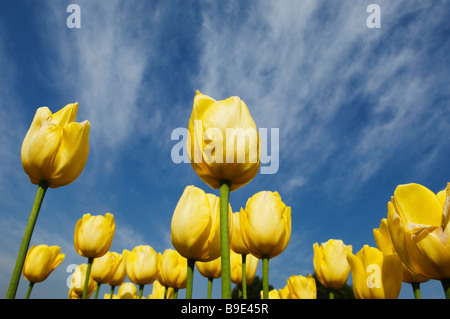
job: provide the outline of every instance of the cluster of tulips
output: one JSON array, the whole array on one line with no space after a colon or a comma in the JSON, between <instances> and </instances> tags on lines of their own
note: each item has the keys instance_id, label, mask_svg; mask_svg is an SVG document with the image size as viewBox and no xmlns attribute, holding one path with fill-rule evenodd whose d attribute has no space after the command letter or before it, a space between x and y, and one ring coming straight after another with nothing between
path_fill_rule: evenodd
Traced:
<instances>
[{"instance_id":1,"label":"cluster of tulips","mask_svg":"<svg viewBox=\"0 0 450 319\"><path fill-rule=\"evenodd\" d=\"M196 91L188 130L187 149L193 170L211 189L220 189L219 197L192 185L185 188L174 210L171 223L171 241L175 249L168 249L161 254L148 245L138 246L121 254L109 251L115 231L115 223L113 214L92 216L86 213L76 224L74 238L75 250L82 256L87 258L87 263L78 266L73 275L69 294L69 298L88 298L104 284L111 285L111 292L105 298L142 298L144 285L153 284L153 291L149 298L176 298L179 289L186 289L186 298L192 298L194 267L209 281L207 297L211 297L211 286L214 279L221 278L223 299L231 298L231 282L242 287L242 297L247 298L246 287L254 278L258 262L262 260L263 286L261 297L265 299L317 298L315 278L294 275L288 278L285 288L269 290L269 260L281 254L288 245L291 234L291 208L284 203L277 191L259 191L249 198L244 208L234 213L230 204L230 193L248 184L259 171L261 143L256 126L245 103L238 96L219 101ZM380 227L373 231L378 248L366 245L356 254L352 254L352 247L337 239L314 245L314 269L317 279L331 291L344 287L352 271L353 289L356 298L398 298L402 282L413 284L415 298L420 298L420 284L431 279L441 280L446 296L450 299L450 236L448 228L450 201L450 187L436 194L420 184L398 185L388 205L387 218L381 220ZM68 105L54 114L45 106L38 109L23 142L21 156L24 170L38 189L6 297L14 299L21 274L30 282L27 298L34 284L45 280L64 258L59 247L42 245L29 248L31 236L47 189L68 185L78 178L85 166L89 151L90 122L75 123L78 103ZM118 295L114 295L114 287L119 287ZM124 282L127 275L131 282Z\"/></svg>"}]
</instances>

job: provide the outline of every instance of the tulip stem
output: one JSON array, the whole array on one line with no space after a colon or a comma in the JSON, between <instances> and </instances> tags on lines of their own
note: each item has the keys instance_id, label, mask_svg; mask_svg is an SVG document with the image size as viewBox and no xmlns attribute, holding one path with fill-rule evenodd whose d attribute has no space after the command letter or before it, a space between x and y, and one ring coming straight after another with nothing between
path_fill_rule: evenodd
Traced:
<instances>
[{"instance_id":1,"label":"tulip stem","mask_svg":"<svg viewBox=\"0 0 450 319\"><path fill-rule=\"evenodd\" d=\"M87 267L85 277L84 289L83 290L82 299L86 299L88 287L91 270L93 259L93 257L88 257Z\"/></svg>"},{"instance_id":2,"label":"tulip stem","mask_svg":"<svg viewBox=\"0 0 450 319\"><path fill-rule=\"evenodd\" d=\"M421 283L411 283L414 295L414 298L417 299L421 299L420 284Z\"/></svg>"},{"instance_id":3,"label":"tulip stem","mask_svg":"<svg viewBox=\"0 0 450 319\"><path fill-rule=\"evenodd\" d=\"M142 299L143 292L144 288L144 284L140 284L139 286L139 290L138 299Z\"/></svg>"},{"instance_id":4,"label":"tulip stem","mask_svg":"<svg viewBox=\"0 0 450 319\"><path fill-rule=\"evenodd\" d=\"M113 298L115 287L114 285L111 285L111 287L109 299L113 299Z\"/></svg>"},{"instance_id":5,"label":"tulip stem","mask_svg":"<svg viewBox=\"0 0 450 319\"><path fill-rule=\"evenodd\" d=\"M31 292L32 289L35 283L34 282L30 282L29 285L27 293L25 299L29 299Z\"/></svg>"},{"instance_id":6,"label":"tulip stem","mask_svg":"<svg viewBox=\"0 0 450 319\"><path fill-rule=\"evenodd\" d=\"M97 283L97 286L95 295L95 299L98 299L98 296L101 285L101 283Z\"/></svg>"},{"instance_id":7,"label":"tulip stem","mask_svg":"<svg viewBox=\"0 0 450 319\"><path fill-rule=\"evenodd\" d=\"M330 290L328 294L329 294L329 299L334 299L334 292Z\"/></svg>"},{"instance_id":8,"label":"tulip stem","mask_svg":"<svg viewBox=\"0 0 450 319\"><path fill-rule=\"evenodd\" d=\"M179 289L178 288L174 288L174 292L172 300L173 299L177 299L178 297L178 291Z\"/></svg>"},{"instance_id":9,"label":"tulip stem","mask_svg":"<svg viewBox=\"0 0 450 319\"><path fill-rule=\"evenodd\" d=\"M242 299L247 299L247 294L246 277L246 254L242 254L242 295L243 293Z\"/></svg>"},{"instance_id":10,"label":"tulip stem","mask_svg":"<svg viewBox=\"0 0 450 319\"><path fill-rule=\"evenodd\" d=\"M195 265L195 261L196 260L189 258L187 260L187 274L186 293L186 299L192 299L193 281L194 269Z\"/></svg>"},{"instance_id":11,"label":"tulip stem","mask_svg":"<svg viewBox=\"0 0 450 319\"><path fill-rule=\"evenodd\" d=\"M229 196L230 192L231 182L227 180L222 180L220 183L220 235L221 257L222 286L222 299L231 299L231 279L230 256L229 233L228 218L229 220Z\"/></svg>"},{"instance_id":12,"label":"tulip stem","mask_svg":"<svg viewBox=\"0 0 450 319\"><path fill-rule=\"evenodd\" d=\"M31 238L36 222L48 185L46 182L41 182L38 187L35 199L25 231L17 259L8 290L7 292L6 299L14 299L16 294L20 279L24 263L31 239Z\"/></svg>"},{"instance_id":13,"label":"tulip stem","mask_svg":"<svg viewBox=\"0 0 450 319\"><path fill-rule=\"evenodd\" d=\"M441 282L445 293L446 299L450 299L450 279L442 279Z\"/></svg>"},{"instance_id":14,"label":"tulip stem","mask_svg":"<svg viewBox=\"0 0 450 319\"><path fill-rule=\"evenodd\" d=\"M212 286L214 278L210 277L209 279L208 277L208 284L207 299L211 299L212 291Z\"/></svg>"},{"instance_id":15,"label":"tulip stem","mask_svg":"<svg viewBox=\"0 0 450 319\"><path fill-rule=\"evenodd\" d=\"M263 257L262 255L263 273L263 299L268 299L268 294L269 282L268 278L269 274L269 256L265 255Z\"/></svg>"}]
</instances>

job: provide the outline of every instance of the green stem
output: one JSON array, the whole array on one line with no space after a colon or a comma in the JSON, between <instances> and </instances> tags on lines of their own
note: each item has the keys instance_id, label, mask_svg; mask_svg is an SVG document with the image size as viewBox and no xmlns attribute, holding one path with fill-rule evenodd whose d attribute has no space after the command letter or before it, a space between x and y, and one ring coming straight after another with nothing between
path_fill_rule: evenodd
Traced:
<instances>
[{"instance_id":1,"label":"green stem","mask_svg":"<svg viewBox=\"0 0 450 319\"><path fill-rule=\"evenodd\" d=\"M263 273L263 299L268 299L268 294L269 282L268 278L269 274L269 256L265 256L267 255L263 256L262 255Z\"/></svg>"},{"instance_id":2,"label":"green stem","mask_svg":"<svg viewBox=\"0 0 450 319\"><path fill-rule=\"evenodd\" d=\"M445 293L446 299L450 299L450 279L442 279L441 282Z\"/></svg>"},{"instance_id":3,"label":"green stem","mask_svg":"<svg viewBox=\"0 0 450 319\"><path fill-rule=\"evenodd\" d=\"M246 277L246 254L242 254L242 287L243 299L247 299L247 294Z\"/></svg>"},{"instance_id":4,"label":"green stem","mask_svg":"<svg viewBox=\"0 0 450 319\"><path fill-rule=\"evenodd\" d=\"M97 283L97 286L95 295L95 299L98 299L99 290L100 290L101 283Z\"/></svg>"},{"instance_id":5,"label":"green stem","mask_svg":"<svg viewBox=\"0 0 450 319\"><path fill-rule=\"evenodd\" d=\"M330 290L329 293L329 299L334 299L334 292Z\"/></svg>"},{"instance_id":6,"label":"green stem","mask_svg":"<svg viewBox=\"0 0 450 319\"><path fill-rule=\"evenodd\" d=\"M29 285L27 293L25 299L29 299L29 297L31 293L31 291L35 283L34 282L30 282Z\"/></svg>"},{"instance_id":7,"label":"green stem","mask_svg":"<svg viewBox=\"0 0 450 319\"><path fill-rule=\"evenodd\" d=\"M88 257L88 261L87 266L85 277L85 282L82 297L82 299L86 299L89 282L89 281L91 270L93 259L93 257Z\"/></svg>"},{"instance_id":8,"label":"green stem","mask_svg":"<svg viewBox=\"0 0 450 319\"><path fill-rule=\"evenodd\" d=\"M35 225L48 185L47 183L41 182L38 187L34 203L30 214L28 223L26 227L17 259L8 290L7 292L6 299L14 299L16 294L20 279L24 263Z\"/></svg>"},{"instance_id":9,"label":"green stem","mask_svg":"<svg viewBox=\"0 0 450 319\"><path fill-rule=\"evenodd\" d=\"M142 299L144 287L145 286L144 284L140 284L139 286L139 290L138 299Z\"/></svg>"},{"instance_id":10,"label":"green stem","mask_svg":"<svg viewBox=\"0 0 450 319\"><path fill-rule=\"evenodd\" d=\"M208 284L207 299L211 299L212 293L212 286L214 278L208 278Z\"/></svg>"},{"instance_id":11,"label":"green stem","mask_svg":"<svg viewBox=\"0 0 450 319\"><path fill-rule=\"evenodd\" d=\"M220 234L221 256L222 287L222 299L231 299L231 278L230 257L229 234L228 220L229 216L229 196L230 192L231 182L227 180L220 181Z\"/></svg>"},{"instance_id":12,"label":"green stem","mask_svg":"<svg viewBox=\"0 0 450 319\"><path fill-rule=\"evenodd\" d=\"M414 298L417 299L421 299L420 284L421 283L411 283L414 295Z\"/></svg>"},{"instance_id":13,"label":"green stem","mask_svg":"<svg viewBox=\"0 0 450 319\"><path fill-rule=\"evenodd\" d=\"M186 299L192 299L193 281L194 270L195 264L195 260L190 258L188 258L187 263L187 274L186 293Z\"/></svg>"},{"instance_id":14,"label":"green stem","mask_svg":"<svg viewBox=\"0 0 450 319\"><path fill-rule=\"evenodd\" d=\"M178 291L179 289L178 288L174 288L174 292L172 300L173 299L177 299L178 297Z\"/></svg>"},{"instance_id":15,"label":"green stem","mask_svg":"<svg viewBox=\"0 0 450 319\"><path fill-rule=\"evenodd\" d=\"M114 285L111 285L111 287L109 299L113 299L113 298L115 287Z\"/></svg>"}]
</instances>

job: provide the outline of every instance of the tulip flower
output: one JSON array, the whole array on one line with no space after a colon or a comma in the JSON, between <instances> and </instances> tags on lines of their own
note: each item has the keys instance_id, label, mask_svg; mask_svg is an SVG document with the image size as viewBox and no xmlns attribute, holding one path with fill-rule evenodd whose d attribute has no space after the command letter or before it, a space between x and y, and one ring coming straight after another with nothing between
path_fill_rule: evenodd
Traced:
<instances>
[{"instance_id":1,"label":"tulip flower","mask_svg":"<svg viewBox=\"0 0 450 319\"><path fill-rule=\"evenodd\" d=\"M25 279L29 281L30 283L26 298L27 300L29 297L32 289L35 283L38 283L43 281L49 276L51 272L59 266L63 260L66 254L60 254L61 248L57 246L38 245L30 247L25 260L23 270L22 272Z\"/></svg>"},{"instance_id":2,"label":"tulip flower","mask_svg":"<svg viewBox=\"0 0 450 319\"><path fill-rule=\"evenodd\" d=\"M165 286L157 280L153 284L152 290L152 294L148 296L147 300L148 299L173 299L174 293L174 289L171 287L167 287Z\"/></svg>"},{"instance_id":3,"label":"tulip flower","mask_svg":"<svg viewBox=\"0 0 450 319\"><path fill-rule=\"evenodd\" d=\"M121 261L121 255L115 252L108 252L104 255L94 259L92 264L91 273L92 278L97 282L97 289L95 299L97 298L101 285L110 282L116 271Z\"/></svg>"},{"instance_id":4,"label":"tulip flower","mask_svg":"<svg viewBox=\"0 0 450 319\"><path fill-rule=\"evenodd\" d=\"M387 221L390 235L394 248L406 267L426 277L441 281L446 293L446 297L450 299L450 228L448 224L450 216L450 183L447 184L447 188L436 194L424 186L414 183L397 186L389 203Z\"/></svg>"},{"instance_id":5,"label":"tulip flower","mask_svg":"<svg viewBox=\"0 0 450 319\"><path fill-rule=\"evenodd\" d=\"M396 254L395 250L392 243L389 232L386 218L381 220L379 228L373 230L374 237L378 248L386 255L392 254ZM402 281L411 284L413 289L415 299L420 299L420 284L429 280L429 278L423 276L411 270L402 263Z\"/></svg>"},{"instance_id":6,"label":"tulip flower","mask_svg":"<svg viewBox=\"0 0 450 319\"><path fill-rule=\"evenodd\" d=\"M301 276L302 275L296 276L294 275L288 278L287 283L289 290L289 299L317 299L317 291L315 279L309 274L307 277Z\"/></svg>"},{"instance_id":7,"label":"tulip flower","mask_svg":"<svg viewBox=\"0 0 450 319\"><path fill-rule=\"evenodd\" d=\"M231 279L233 283L239 286L242 286L243 290L243 299L247 299L247 294L244 290L244 287L252 283L255 276L259 260L259 259L250 254L246 255L237 254L232 249L230 253L231 267Z\"/></svg>"},{"instance_id":8,"label":"tulip flower","mask_svg":"<svg viewBox=\"0 0 450 319\"><path fill-rule=\"evenodd\" d=\"M127 274L126 273L126 268L125 261L122 254L117 254L115 259L117 263L117 266L111 278L108 283L111 287L110 296L112 298L114 294L114 291L116 286L120 286L123 284Z\"/></svg>"},{"instance_id":9,"label":"tulip flower","mask_svg":"<svg viewBox=\"0 0 450 319\"><path fill-rule=\"evenodd\" d=\"M342 288L346 284L350 271L350 266L345 255L352 252L352 246L350 245L346 246L342 240L329 239L327 242L320 245L318 243L314 243L313 247L314 251L314 258L313 260L314 268L317 278L324 287L336 290ZM330 292L329 298L334 298L333 292Z\"/></svg>"},{"instance_id":10,"label":"tulip flower","mask_svg":"<svg viewBox=\"0 0 450 319\"><path fill-rule=\"evenodd\" d=\"M263 191L257 193L249 198L244 209L241 208L240 217L240 228L243 241L251 253L256 257L262 259L263 263L263 289L265 298L268 298L268 267L269 259L278 256L287 246L289 242L291 233L291 208L286 206L282 201L278 192Z\"/></svg>"},{"instance_id":11,"label":"tulip flower","mask_svg":"<svg viewBox=\"0 0 450 319\"><path fill-rule=\"evenodd\" d=\"M144 285L152 284L158 277L161 265L161 261L162 257L160 253L155 252L151 246L147 245L142 245L134 247L132 251L124 250L123 254L125 259L126 268L127 274L131 281L137 285L139 285L139 294L138 298L141 299L143 291Z\"/></svg>"},{"instance_id":12,"label":"tulip flower","mask_svg":"<svg viewBox=\"0 0 450 319\"><path fill-rule=\"evenodd\" d=\"M400 259L396 254L384 255L382 251L374 247L364 245L362 249L354 255L350 253L346 255L351 268L352 274L353 291L357 299L397 299L400 292L402 283L402 263Z\"/></svg>"},{"instance_id":13,"label":"tulip flower","mask_svg":"<svg viewBox=\"0 0 450 319\"><path fill-rule=\"evenodd\" d=\"M161 263L161 267L158 278L158 282L163 286L173 288L175 295L177 295L178 290L186 288L187 274L187 259L179 254L176 250L171 249L167 249L163 252Z\"/></svg>"},{"instance_id":14,"label":"tulip flower","mask_svg":"<svg viewBox=\"0 0 450 319\"><path fill-rule=\"evenodd\" d=\"M78 177L84 168L89 152L89 136L90 124L87 120L82 123L74 122L77 115L78 103L68 105L54 114L46 107L38 108L30 127L22 143L21 158L23 168L32 183L38 185L34 202L24 234L15 266L7 293L6 298L11 299L15 297L25 259L40 209L48 187L54 188L70 184Z\"/></svg>"},{"instance_id":15,"label":"tulip flower","mask_svg":"<svg viewBox=\"0 0 450 319\"><path fill-rule=\"evenodd\" d=\"M88 266L89 265L85 264L78 265L73 274L70 288L69 293L69 297L73 299L74 295L75 295L84 299L90 297L96 289L97 285L88 271ZM89 284L85 285L86 281Z\"/></svg>"},{"instance_id":16,"label":"tulip flower","mask_svg":"<svg viewBox=\"0 0 450 319\"><path fill-rule=\"evenodd\" d=\"M74 246L76 251L82 256L88 258L87 269L88 273L85 286L87 290L87 279L90 275L93 259L103 256L110 248L113 238L115 230L115 222L114 217L111 213L106 213L105 216L100 215L92 216L89 214L84 214L81 219L79 219L75 227L74 238ZM86 296L83 293L83 298Z\"/></svg>"},{"instance_id":17,"label":"tulip flower","mask_svg":"<svg viewBox=\"0 0 450 319\"><path fill-rule=\"evenodd\" d=\"M202 276L208 279L208 281L207 299L211 298L213 280L221 277L222 272L221 271L221 257L218 257L218 258L211 261L205 262L196 262L196 265L199 272Z\"/></svg>"},{"instance_id":18,"label":"tulip flower","mask_svg":"<svg viewBox=\"0 0 450 319\"><path fill-rule=\"evenodd\" d=\"M220 223L220 217L219 198L213 194L207 194L202 190L194 186L187 186L178 202L173 215L171 223L171 241L175 249L184 257L188 259L187 298L191 296L193 269L195 265L195 261L208 261L213 260L221 256ZM229 204L228 209L231 213L231 207Z\"/></svg>"},{"instance_id":19,"label":"tulip flower","mask_svg":"<svg viewBox=\"0 0 450 319\"><path fill-rule=\"evenodd\" d=\"M199 177L207 184L214 189L220 188L220 223L222 274L222 298L231 298L230 261L229 253L228 206L230 192L235 190L249 183L255 176L259 170L260 162L261 143L256 126L245 103L239 97L231 97L225 100L217 101L196 91L192 112L188 127L189 135L187 141L187 148L192 167Z\"/></svg>"},{"instance_id":20,"label":"tulip flower","mask_svg":"<svg viewBox=\"0 0 450 319\"><path fill-rule=\"evenodd\" d=\"M123 282L120 286L118 290L117 298L120 299L136 299L138 298L137 293L137 288L134 283L128 282Z\"/></svg>"}]
</instances>

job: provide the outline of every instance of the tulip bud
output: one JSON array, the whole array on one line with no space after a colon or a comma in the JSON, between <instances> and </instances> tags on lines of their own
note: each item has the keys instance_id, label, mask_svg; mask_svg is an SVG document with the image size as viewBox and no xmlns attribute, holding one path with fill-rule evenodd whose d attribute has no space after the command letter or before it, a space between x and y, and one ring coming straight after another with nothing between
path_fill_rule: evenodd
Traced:
<instances>
[{"instance_id":1,"label":"tulip bud","mask_svg":"<svg viewBox=\"0 0 450 319\"><path fill-rule=\"evenodd\" d=\"M231 184L230 192L250 182L258 172L260 164L260 138L255 124L245 103L237 97L231 97L225 100L217 101L197 91L194 99L193 108L188 128L189 134L187 141L187 149L191 164L198 176L207 184L214 189L219 189L221 180L228 180Z\"/></svg>"},{"instance_id":2,"label":"tulip bud","mask_svg":"<svg viewBox=\"0 0 450 319\"><path fill-rule=\"evenodd\" d=\"M346 255L351 268L352 274L353 291L357 299L397 299L400 292L402 283L402 263L399 257L395 254L385 255L378 249L364 244L362 249L354 255L350 253Z\"/></svg>"},{"instance_id":3,"label":"tulip bud","mask_svg":"<svg viewBox=\"0 0 450 319\"><path fill-rule=\"evenodd\" d=\"M80 264L75 270L72 277L71 286L69 292L69 297L72 298L76 295L77 296L82 296L85 285L86 276L87 270L87 264ZM92 276L89 275L87 290L86 298L89 298L96 289L98 284L93 280Z\"/></svg>"},{"instance_id":4,"label":"tulip bud","mask_svg":"<svg viewBox=\"0 0 450 319\"><path fill-rule=\"evenodd\" d=\"M108 283L111 286L120 286L124 281L126 277L126 267L123 255L117 253L116 258L117 266L111 278Z\"/></svg>"},{"instance_id":5,"label":"tulip bud","mask_svg":"<svg viewBox=\"0 0 450 319\"><path fill-rule=\"evenodd\" d=\"M49 187L54 188L70 184L80 175L84 168L86 163L89 151L89 139L90 123L87 121L80 123L75 122L78 107L78 103L69 104L59 111L53 114L47 107L42 107L37 110L31 125L25 137L22 145L21 154L22 165L24 170L28 175L32 183L37 184L44 182L48 183Z\"/></svg>"},{"instance_id":6,"label":"tulip bud","mask_svg":"<svg viewBox=\"0 0 450 319\"><path fill-rule=\"evenodd\" d=\"M34 283L38 283L43 281L49 276L51 272L59 266L63 260L65 256L64 254L60 254L61 248L57 246L37 245L39 246L32 246L29 250L26 257L22 273L25 279L29 281Z\"/></svg>"},{"instance_id":7,"label":"tulip bud","mask_svg":"<svg viewBox=\"0 0 450 319\"><path fill-rule=\"evenodd\" d=\"M118 299L137 299L137 288L133 283L129 282L123 282L119 288L117 296Z\"/></svg>"},{"instance_id":8,"label":"tulip bud","mask_svg":"<svg viewBox=\"0 0 450 319\"><path fill-rule=\"evenodd\" d=\"M158 280L163 286L175 288L180 289L186 288L187 272L187 259L180 255L176 250L170 249L166 249L162 256L161 264L161 268L159 273Z\"/></svg>"},{"instance_id":9,"label":"tulip bud","mask_svg":"<svg viewBox=\"0 0 450 319\"><path fill-rule=\"evenodd\" d=\"M187 186L184 191L176 207L172 218L171 227L171 241L176 250L184 257L198 261L209 261L220 257L220 202L219 198L213 194L207 194L199 188L192 186ZM231 212L231 205L228 210Z\"/></svg>"},{"instance_id":10,"label":"tulip bud","mask_svg":"<svg viewBox=\"0 0 450 319\"><path fill-rule=\"evenodd\" d=\"M302 276L297 276L293 275L287 280L287 284L289 288L289 299L317 299L317 292L315 279L310 275L306 277Z\"/></svg>"},{"instance_id":11,"label":"tulip bud","mask_svg":"<svg viewBox=\"0 0 450 319\"><path fill-rule=\"evenodd\" d=\"M118 267L121 260L119 259L120 255L117 253L108 251L106 254L93 260L91 271L91 275L97 283L104 284L110 282Z\"/></svg>"},{"instance_id":12,"label":"tulip bud","mask_svg":"<svg viewBox=\"0 0 450 319\"><path fill-rule=\"evenodd\" d=\"M339 289L346 285L350 270L350 266L345 255L352 252L352 246L345 246L342 240L329 239L326 243L322 243L319 247L318 243L313 244L314 254L313 262L316 275L318 279L326 288Z\"/></svg>"},{"instance_id":13,"label":"tulip bud","mask_svg":"<svg viewBox=\"0 0 450 319\"><path fill-rule=\"evenodd\" d=\"M114 217L111 213L106 213L105 216L98 215L93 217L89 214L84 214L82 219L78 220L75 228L74 243L75 249L81 256L91 258L97 258L103 256L109 249L112 243L115 230L115 224Z\"/></svg>"},{"instance_id":14,"label":"tulip bud","mask_svg":"<svg viewBox=\"0 0 450 319\"><path fill-rule=\"evenodd\" d=\"M243 280L242 277L242 255L238 254L231 250L230 253L231 276L231 280L234 284L238 285L242 285ZM254 256L248 253L245 258L246 258L246 284L249 285L252 283L255 276L259 260L259 259Z\"/></svg>"},{"instance_id":15,"label":"tulip bud","mask_svg":"<svg viewBox=\"0 0 450 319\"><path fill-rule=\"evenodd\" d=\"M272 258L280 254L287 246L289 242L291 233L291 208L286 206L282 201L278 192L263 191L254 195L247 201L245 209L241 208L240 217L240 227L243 240L250 252L255 256L261 259L264 255Z\"/></svg>"},{"instance_id":16,"label":"tulip bud","mask_svg":"<svg viewBox=\"0 0 450 319\"><path fill-rule=\"evenodd\" d=\"M123 253L125 260L127 274L131 281L137 285L145 285L152 284L158 277L161 265L161 255L153 250L152 246L145 245L141 245L133 248L131 252L125 249Z\"/></svg>"},{"instance_id":17,"label":"tulip bud","mask_svg":"<svg viewBox=\"0 0 450 319\"><path fill-rule=\"evenodd\" d=\"M196 262L196 266L199 272L203 277L216 279L221 277L221 257L218 258L207 262Z\"/></svg>"}]
</instances>

